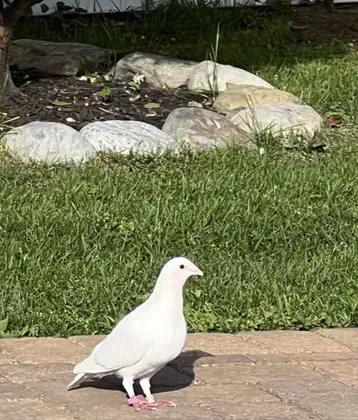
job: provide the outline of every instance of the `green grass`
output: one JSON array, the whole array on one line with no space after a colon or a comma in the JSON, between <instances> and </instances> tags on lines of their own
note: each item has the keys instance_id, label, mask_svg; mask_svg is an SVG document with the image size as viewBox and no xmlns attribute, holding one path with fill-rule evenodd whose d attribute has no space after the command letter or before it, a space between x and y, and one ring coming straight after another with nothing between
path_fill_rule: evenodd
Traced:
<instances>
[{"instance_id":1,"label":"green grass","mask_svg":"<svg viewBox=\"0 0 358 420\"><path fill-rule=\"evenodd\" d=\"M205 276L202 280L191 280L186 291L186 311L191 331L236 331L241 329L302 328L358 325L358 275L357 260L358 218L357 155L340 153L307 159L268 148L266 155L232 150L175 158L167 157L144 160L123 158L110 169L102 163L90 165L85 168L35 167L5 163L0 166L1 187L0 192L0 250L2 287L0 291L0 318L9 317L9 331L17 334L25 327L24 333L35 335L89 334L108 331L119 317L144 300L152 288L161 263L168 257L183 253L202 266Z\"/></svg>"},{"instance_id":2,"label":"green grass","mask_svg":"<svg viewBox=\"0 0 358 420\"><path fill-rule=\"evenodd\" d=\"M115 157L79 168L24 166L3 157L0 168L0 319L10 318L6 335L63 335L108 332L119 318L145 299L153 286L161 264L169 257L183 253L203 267L204 279L190 281L186 290L186 313L191 331L235 331L247 329L300 328L343 326L358 326L358 182L358 151L357 146L358 54L344 45L296 45L292 43L289 24L272 15L258 14L245 8L223 11L178 6L145 17L135 30L130 25L102 20L90 25L85 21L32 21L31 27L21 24L16 28L15 37L29 36L52 40L88 42L126 53L137 50L171 53L183 58L204 60L215 39L217 22L222 23L218 61L255 71L278 88L292 92L317 109L324 118L335 116L339 127L333 130L327 127L317 141L331 146L329 153L321 154L280 150L269 142L264 143L266 154L236 150L149 159Z\"/></svg>"}]
</instances>

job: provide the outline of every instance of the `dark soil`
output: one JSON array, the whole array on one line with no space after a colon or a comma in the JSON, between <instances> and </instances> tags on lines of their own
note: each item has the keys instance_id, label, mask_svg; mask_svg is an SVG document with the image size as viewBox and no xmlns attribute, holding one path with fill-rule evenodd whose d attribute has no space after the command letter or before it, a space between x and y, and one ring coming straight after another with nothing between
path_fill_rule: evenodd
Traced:
<instances>
[{"instance_id":1,"label":"dark soil","mask_svg":"<svg viewBox=\"0 0 358 420\"><path fill-rule=\"evenodd\" d=\"M143 82L138 89L129 85L130 81L105 81L100 75L93 84L89 79L83 80L73 77L58 77L41 75L35 71L19 71L13 70L12 74L15 83L25 95L15 102L11 102L1 108L0 121L7 122L12 127L20 126L33 121L47 121L64 123L78 130L90 122L116 119L142 121L161 128L170 112L179 107L190 106L190 102L207 103L209 99L202 95L191 93L183 89L171 90L163 90L150 87Z\"/></svg>"},{"instance_id":2,"label":"dark soil","mask_svg":"<svg viewBox=\"0 0 358 420\"><path fill-rule=\"evenodd\" d=\"M290 21L294 39L298 42L309 42L314 44L318 44L340 42L345 42L349 43L358 41L358 4L338 4L334 13L328 13L324 8L322 4L311 6L290 8L286 15L284 14L283 19Z\"/></svg>"}]
</instances>

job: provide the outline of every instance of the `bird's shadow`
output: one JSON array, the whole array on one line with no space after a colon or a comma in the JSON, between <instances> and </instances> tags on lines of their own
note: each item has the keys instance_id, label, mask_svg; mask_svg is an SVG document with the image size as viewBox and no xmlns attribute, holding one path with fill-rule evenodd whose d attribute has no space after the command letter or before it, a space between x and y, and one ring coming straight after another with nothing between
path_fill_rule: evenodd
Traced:
<instances>
[{"instance_id":1,"label":"bird's shadow","mask_svg":"<svg viewBox=\"0 0 358 420\"><path fill-rule=\"evenodd\" d=\"M215 355L198 350L184 351L174 360L167 365L152 378L151 383L151 389L153 394L178 390L190 386L195 379L194 367L199 364L198 361L203 358L212 357ZM121 384L121 380L112 374L99 379L91 380L82 383L79 387L80 388L90 387L100 389L121 391L125 393L125 391ZM136 381L135 388L136 393L141 394L142 391Z\"/></svg>"}]
</instances>

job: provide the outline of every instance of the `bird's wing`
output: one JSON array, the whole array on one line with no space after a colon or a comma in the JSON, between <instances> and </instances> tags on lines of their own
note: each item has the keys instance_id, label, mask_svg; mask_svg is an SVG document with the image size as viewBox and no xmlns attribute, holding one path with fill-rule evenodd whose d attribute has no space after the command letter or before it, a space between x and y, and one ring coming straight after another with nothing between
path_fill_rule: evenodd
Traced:
<instances>
[{"instance_id":1,"label":"bird's wing","mask_svg":"<svg viewBox=\"0 0 358 420\"><path fill-rule=\"evenodd\" d=\"M105 339L96 346L91 354L74 368L74 374L84 373L89 374L109 373L126 367L130 367L139 362L150 348L151 344L151 340L148 334L142 332L146 330L139 317L128 316L121 321Z\"/></svg>"},{"instance_id":2,"label":"bird's wing","mask_svg":"<svg viewBox=\"0 0 358 420\"><path fill-rule=\"evenodd\" d=\"M93 352L93 357L96 364L102 366L108 371L112 371L133 366L140 361L151 348L153 341L153 334L150 334L150 319L148 319L148 313L145 317L145 311L137 309L122 320L106 338Z\"/></svg>"}]
</instances>

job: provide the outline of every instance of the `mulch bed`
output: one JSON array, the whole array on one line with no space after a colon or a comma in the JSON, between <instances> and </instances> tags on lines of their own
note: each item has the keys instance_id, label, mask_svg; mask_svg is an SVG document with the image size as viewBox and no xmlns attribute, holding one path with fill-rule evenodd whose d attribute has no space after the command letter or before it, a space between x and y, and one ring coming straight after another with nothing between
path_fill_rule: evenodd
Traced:
<instances>
[{"instance_id":1,"label":"mulch bed","mask_svg":"<svg viewBox=\"0 0 358 420\"><path fill-rule=\"evenodd\" d=\"M315 44L338 42L340 43L345 42L349 43L358 41L358 4L337 4L335 13L327 13L321 3L313 6L301 7L293 7L288 10L288 13L283 15L283 19L288 20L292 23L292 28L294 39L298 42L307 42Z\"/></svg>"},{"instance_id":2,"label":"mulch bed","mask_svg":"<svg viewBox=\"0 0 358 420\"><path fill-rule=\"evenodd\" d=\"M106 81L102 76L97 76L95 80L84 80L74 77L58 77L42 75L35 71L21 71L13 70L13 78L15 83L24 95L18 101L9 103L0 109L0 124L5 122L12 127L17 127L33 121L47 121L64 123L78 130L90 122L112 120L116 119L142 121L161 128L170 112L179 107L210 103L209 98L199 94L191 93L184 89L168 90L153 88L142 82L138 89L130 85L131 79L123 81Z\"/></svg>"},{"instance_id":3,"label":"mulch bed","mask_svg":"<svg viewBox=\"0 0 358 420\"><path fill-rule=\"evenodd\" d=\"M143 82L138 90L130 86L130 80L118 81L107 81L99 76L94 83L74 77L58 77L42 75L35 71L30 70L26 71L13 70L13 78L15 83L24 95L15 102L10 102L0 109L0 125L6 123L11 127L16 127L36 120L43 121L62 122L79 130L85 125L91 122L117 119L142 121L161 128L170 112L179 107L187 106L192 102L198 102L205 106L210 105L210 98L189 92L184 89L179 89L172 91L167 91L150 87ZM326 13L320 5L307 7L290 8L283 18L291 20L293 35L297 42L327 43L332 42L349 42L358 43L358 4L338 5L335 13L331 14ZM147 106L154 103L154 107Z\"/></svg>"}]
</instances>

